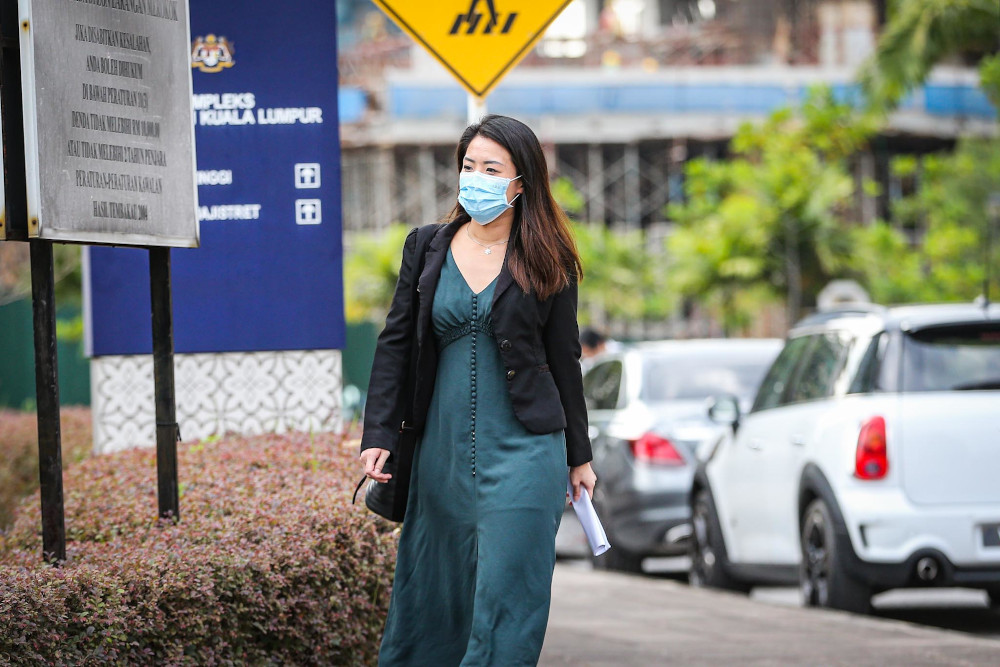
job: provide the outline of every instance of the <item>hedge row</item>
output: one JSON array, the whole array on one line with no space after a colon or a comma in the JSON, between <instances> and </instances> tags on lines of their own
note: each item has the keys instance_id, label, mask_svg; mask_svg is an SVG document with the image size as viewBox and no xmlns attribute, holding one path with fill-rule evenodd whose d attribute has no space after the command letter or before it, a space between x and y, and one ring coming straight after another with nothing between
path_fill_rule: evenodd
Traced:
<instances>
[{"instance_id":1,"label":"hedge row","mask_svg":"<svg viewBox=\"0 0 1000 667\"><path fill-rule=\"evenodd\" d=\"M27 494L37 489L39 484L37 432L37 423L35 413L0 410L0 536L11 523L15 505ZM71 466L88 456L92 448L91 410L84 408L64 408L61 412L62 451L64 468Z\"/></svg>"},{"instance_id":2,"label":"hedge row","mask_svg":"<svg viewBox=\"0 0 1000 667\"><path fill-rule=\"evenodd\" d=\"M320 664L357 665L374 664L388 600L397 538L393 527L349 502L358 468L355 445L333 436L229 437L215 443L180 444L181 522L156 520L155 452L142 449L92 458L70 469L64 477L68 560L60 569L42 565L37 495L24 501L0 551L0 663L29 664Z\"/></svg>"}]
</instances>

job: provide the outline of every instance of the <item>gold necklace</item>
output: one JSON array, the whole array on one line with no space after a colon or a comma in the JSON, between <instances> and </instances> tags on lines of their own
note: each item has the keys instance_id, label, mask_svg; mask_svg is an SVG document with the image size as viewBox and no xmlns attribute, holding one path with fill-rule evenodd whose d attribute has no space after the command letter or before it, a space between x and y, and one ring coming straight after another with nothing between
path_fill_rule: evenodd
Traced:
<instances>
[{"instance_id":1,"label":"gold necklace","mask_svg":"<svg viewBox=\"0 0 1000 667\"><path fill-rule=\"evenodd\" d=\"M492 246L503 245L508 242L509 238L502 241L489 244L485 244L472 237L470 229L471 225L467 224L466 229L468 238L478 245L484 248L483 254L488 255L492 254Z\"/></svg>"}]
</instances>

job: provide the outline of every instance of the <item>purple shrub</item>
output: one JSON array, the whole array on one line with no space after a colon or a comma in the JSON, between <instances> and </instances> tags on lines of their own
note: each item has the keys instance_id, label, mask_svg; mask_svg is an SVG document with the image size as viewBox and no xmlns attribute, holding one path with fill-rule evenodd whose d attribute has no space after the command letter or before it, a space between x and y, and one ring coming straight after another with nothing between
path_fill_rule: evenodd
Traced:
<instances>
[{"instance_id":1,"label":"purple shrub","mask_svg":"<svg viewBox=\"0 0 1000 667\"><path fill-rule=\"evenodd\" d=\"M37 493L20 504L17 517L0 548L0 665L7 659L16 664L312 664L367 665L375 661L389 595L396 544L394 527L349 502L358 469L355 444L333 435L294 434L285 436L229 437L213 443L180 443L181 522L157 521L155 451L136 450L92 458L72 467L64 476L68 560L60 569L42 565Z\"/></svg>"},{"instance_id":2,"label":"purple shrub","mask_svg":"<svg viewBox=\"0 0 1000 667\"><path fill-rule=\"evenodd\" d=\"M29 412L20 412L0 409L0 536L12 520L14 507L25 495L37 489L39 484L37 430L36 414ZM64 469L87 457L92 449L92 435L91 412L88 408L64 408L61 413L62 448Z\"/></svg>"}]
</instances>

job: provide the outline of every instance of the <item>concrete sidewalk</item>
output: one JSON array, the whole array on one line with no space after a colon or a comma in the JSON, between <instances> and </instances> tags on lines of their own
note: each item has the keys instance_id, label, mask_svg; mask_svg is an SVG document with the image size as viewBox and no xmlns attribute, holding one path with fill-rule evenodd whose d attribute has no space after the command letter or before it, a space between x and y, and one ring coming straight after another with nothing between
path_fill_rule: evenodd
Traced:
<instances>
[{"instance_id":1,"label":"concrete sidewalk","mask_svg":"<svg viewBox=\"0 0 1000 667\"><path fill-rule=\"evenodd\" d=\"M587 570L559 563L555 570L551 615L540 663L543 667L563 665L586 666L723 665L904 665L911 667L926 665L1000 665L1000 642L953 632L926 628L902 622L820 610L775 606L749 600L746 596L694 589L673 581Z\"/></svg>"}]
</instances>

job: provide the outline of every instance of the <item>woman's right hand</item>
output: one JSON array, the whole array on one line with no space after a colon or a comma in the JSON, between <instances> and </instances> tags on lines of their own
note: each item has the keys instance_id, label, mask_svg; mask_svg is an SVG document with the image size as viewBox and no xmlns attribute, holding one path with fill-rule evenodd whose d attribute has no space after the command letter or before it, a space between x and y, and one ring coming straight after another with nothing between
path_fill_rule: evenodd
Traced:
<instances>
[{"instance_id":1,"label":"woman's right hand","mask_svg":"<svg viewBox=\"0 0 1000 667\"><path fill-rule=\"evenodd\" d=\"M380 483L386 482L393 476L382 472L384 465L390 454L389 450L377 448L373 448L365 450L361 453L360 458L364 465L364 471L366 476Z\"/></svg>"}]
</instances>

